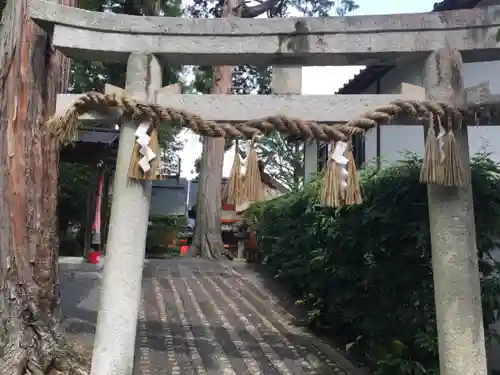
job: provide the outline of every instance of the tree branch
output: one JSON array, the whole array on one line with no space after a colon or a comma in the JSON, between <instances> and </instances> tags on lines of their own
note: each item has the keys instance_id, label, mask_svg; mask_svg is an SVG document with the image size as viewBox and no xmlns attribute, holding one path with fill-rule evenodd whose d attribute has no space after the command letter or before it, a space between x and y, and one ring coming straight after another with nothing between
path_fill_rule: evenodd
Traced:
<instances>
[{"instance_id":1,"label":"tree branch","mask_svg":"<svg viewBox=\"0 0 500 375\"><path fill-rule=\"evenodd\" d=\"M277 10L282 2L282 0L267 0L262 2L257 5L249 7L244 3L239 3L242 7L241 18L254 18L258 16L267 12L271 12L271 16L277 14Z\"/></svg>"}]
</instances>

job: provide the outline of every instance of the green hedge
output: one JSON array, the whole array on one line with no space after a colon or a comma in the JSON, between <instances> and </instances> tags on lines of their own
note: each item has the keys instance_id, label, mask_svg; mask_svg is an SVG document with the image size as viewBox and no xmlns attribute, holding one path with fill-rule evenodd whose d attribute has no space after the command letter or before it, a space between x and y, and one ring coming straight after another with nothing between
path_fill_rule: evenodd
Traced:
<instances>
[{"instance_id":1,"label":"green hedge","mask_svg":"<svg viewBox=\"0 0 500 375\"><path fill-rule=\"evenodd\" d=\"M151 257L157 257L174 256L179 255L179 249L168 248L165 241L167 233L169 232L175 235L180 231L184 230L187 225L187 220L185 216L156 216L150 218L149 223L146 241L146 256Z\"/></svg>"},{"instance_id":2,"label":"green hedge","mask_svg":"<svg viewBox=\"0 0 500 375\"><path fill-rule=\"evenodd\" d=\"M345 343L348 350L370 367L374 374L394 375L411 374L438 374L437 345L426 185L418 183L421 160L409 154L404 161L377 173L368 169L361 172L364 201L362 205L348 207L337 211L320 207L316 198L320 180L314 181L302 190L293 192L276 200L255 205L246 214L254 217L257 237L264 256L264 263L273 274L296 292L300 302L308 307L310 324L318 329L326 330ZM487 154L474 157L472 171L477 239L482 274L483 302L485 326L494 321L499 309L500 281L497 272L497 263L491 259L491 251L497 244L500 233L500 166L489 159ZM487 331L488 337L492 338L494 333Z\"/></svg>"}]
</instances>

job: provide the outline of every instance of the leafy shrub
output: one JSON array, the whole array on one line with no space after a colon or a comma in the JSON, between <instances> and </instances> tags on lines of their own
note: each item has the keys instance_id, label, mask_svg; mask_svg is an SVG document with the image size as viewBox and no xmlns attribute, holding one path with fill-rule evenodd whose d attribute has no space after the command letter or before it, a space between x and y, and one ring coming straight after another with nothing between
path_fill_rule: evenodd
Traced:
<instances>
[{"instance_id":1,"label":"leafy shrub","mask_svg":"<svg viewBox=\"0 0 500 375\"><path fill-rule=\"evenodd\" d=\"M87 165L83 165L74 163L68 163L60 162L58 202L58 218L59 230L65 233L69 228L71 224L83 227L86 219L87 203L87 199L91 172L91 168Z\"/></svg>"},{"instance_id":2,"label":"leafy shrub","mask_svg":"<svg viewBox=\"0 0 500 375\"><path fill-rule=\"evenodd\" d=\"M66 233L60 233L59 240L59 256L81 257L83 255L84 251L77 236Z\"/></svg>"},{"instance_id":3,"label":"leafy shrub","mask_svg":"<svg viewBox=\"0 0 500 375\"><path fill-rule=\"evenodd\" d=\"M162 256L169 255L173 256L179 254L179 249L169 248L169 242L173 241L179 232L187 225L187 219L183 216L159 216L150 218L150 224L148 228L146 243L146 254L149 256Z\"/></svg>"},{"instance_id":4,"label":"leafy shrub","mask_svg":"<svg viewBox=\"0 0 500 375\"><path fill-rule=\"evenodd\" d=\"M350 351L371 368L374 374L394 375L409 374L438 374L437 342L426 187L418 182L421 160L409 154L406 159L394 166L375 173L368 169L361 172L364 204L338 210L321 208L316 200L319 180L314 181L302 190L293 192L275 200L254 205L246 214L253 217L258 240L264 256L264 263L271 272L295 291L309 312L309 322L313 327L330 330L338 338L342 338ZM497 263L490 257L500 235L500 166L484 155L474 157L472 169L477 240L482 275L483 303L485 326L495 321L499 308L498 298L500 289ZM494 333L488 330L490 339Z\"/></svg>"},{"instance_id":5,"label":"leafy shrub","mask_svg":"<svg viewBox=\"0 0 500 375\"><path fill-rule=\"evenodd\" d=\"M150 220L152 226L162 226L166 228L174 228L176 229L181 228L187 225L187 220L185 216L179 216L173 215L175 216L159 216L151 217Z\"/></svg>"}]
</instances>

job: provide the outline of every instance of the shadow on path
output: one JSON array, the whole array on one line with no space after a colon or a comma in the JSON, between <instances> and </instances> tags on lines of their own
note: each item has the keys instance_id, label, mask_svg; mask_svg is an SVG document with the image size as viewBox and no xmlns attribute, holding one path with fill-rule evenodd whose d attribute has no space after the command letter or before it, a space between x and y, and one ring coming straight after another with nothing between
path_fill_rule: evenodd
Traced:
<instances>
[{"instance_id":1,"label":"shadow on path","mask_svg":"<svg viewBox=\"0 0 500 375\"><path fill-rule=\"evenodd\" d=\"M271 278L260 267L227 262L219 263L196 259L149 260L144 270L143 287L143 301L138 321L137 344L135 366L135 375L185 375L189 374L212 375L272 375L276 374L293 375L317 374L360 375L361 371L356 368L340 353L302 327L294 326L294 320L304 314L279 284ZM72 334L94 336L99 301L101 273L94 271L62 271L60 276L61 290L61 312L64 325Z\"/></svg>"}]
</instances>

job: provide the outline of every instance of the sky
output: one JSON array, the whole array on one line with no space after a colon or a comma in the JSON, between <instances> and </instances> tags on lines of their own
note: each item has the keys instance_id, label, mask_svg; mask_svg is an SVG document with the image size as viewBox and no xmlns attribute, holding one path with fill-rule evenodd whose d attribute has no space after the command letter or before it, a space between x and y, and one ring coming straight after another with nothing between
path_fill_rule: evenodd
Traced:
<instances>
[{"instance_id":1,"label":"sky","mask_svg":"<svg viewBox=\"0 0 500 375\"><path fill-rule=\"evenodd\" d=\"M359 66L332 67L326 66L320 67L303 67L302 72L302 95L332 95L365 67ZM349 13L349 15L364 15L410 13L418 13L431 11L435 2L440 2L437 0L356 0L359 7L355 12ZM202 150L202 146L197 136L190 131L185 131L179 137L185 144L180 156L182 161L181 164L181 176L189 179L193 177L195 160L201 155ZM234 157L234 150L229 150L225 155L224 159L223 176L228 178Z\"/></svg>"}]
</instances>

